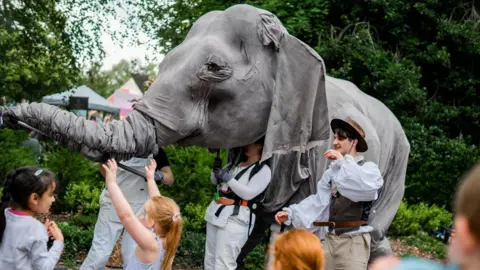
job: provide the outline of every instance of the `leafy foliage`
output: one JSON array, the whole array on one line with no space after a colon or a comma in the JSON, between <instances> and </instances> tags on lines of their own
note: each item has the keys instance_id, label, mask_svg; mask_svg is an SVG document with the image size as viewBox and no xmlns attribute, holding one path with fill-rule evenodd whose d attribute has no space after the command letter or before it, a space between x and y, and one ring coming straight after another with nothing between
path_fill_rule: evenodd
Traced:
<instances>
[{"instance_id":1,"label":"leafy foliage","mask_svg":"<svg viewBox=\"0 0 480 270\"><path fill-rule=\"evenodd\" d=\"M103 71L100 63L95 64L83 75L78 84L80 85L84 84L94 90L105 98L109 97L114 91L118 89L131 78L143 74L149 77L155 77L155 70L156 66L152 64L145 66L140 65L137 61L132 61L122 60L116 64L109 70ZM142 87L138 87L142 90Z\"/></svg>"},{"instance_id":2,"label":"leafy foliage","mask_svg":"<svg viewBox=\"0 0 480 270\"><path fill-rule=\"evenodd\" d=\"M423 203L409 206L406 202L402 202L398 210L394 220L388 231L395 236L402 236L415 235L417 232L422 231L430 233L439 229L449 227L452 223L452 214L445 210L444 208L433 205L434 206L429 206Z\"/></svg>"},{"instance_id":3,"label":"leafy foliage","mask_svg":"<svg viewBox=\"0 0 480 270\"><path fill-rule=\"evenodd\" d=\"M35 157L32 151L28 148L22 145L23 142L28 139L28 135L25 131L17 130L4 129L0 129L0 147L1 151L0 158L0 177L2 184L8 171L15 169L22 166L31 165L36 165Z\"/></svg>"},{"instance_id":4,"label":"leafy foliage","mask_svg":"<svg viewBox=\"0 0 480 270\"><path fill-rule=\"evenodd\" d=\"M188 203L183 210L184 224L184 228L187 230L197 232L205 231L205 228L206 224L204 220L205 215L207 207L197 204L192 203Z\"/></svg>"},{"instance_id":5,"label":"leafy foliage","mask_svg":"<svg viewBox=\"0 0 480 270\"><path fill-rule=\"evenodd\" d=\"M181 241L177 251L176 260L181 263L184 263L191 266L199 266L197 267L203 266L203 262L205 251L205 240L206 238L205 233L193 232L187 230L183 230Z\"/></svg>"},{"instance_id":6,"label":"leafy foliage","mask_svg":"<svg viewBox=\"0 0 480 270\"><path fill-rule=\"evenodd\" d=\"M40 0L36 1L21 0L17 1L3 1L0 10L0 71L2 95L6 95L15 101L23 98L34 101L45 95L64 90L72 84L79 72L72 51L70 36L66 34L65 29L66 19L63 13L56 9L56 2L52 0Z\"/></svg>"},{"instance_id":7,"label":"leafy foliage","mask_svg":"<svg viewBox=\"0 0 480 270\"><path fill-rule=\"evenodd\" d=\"M64 251L62 256L62 260L71 261L75 259L79 252L83 252L88 251L91 245L93 238L93 226L88 229L82 229L74 225L67 222L59 222L58 225L64 237L64 242L65 246Z\"/></svg>"},{"instance_id":8,"label":"leafy foliage","mask_svg":"<svg viewBox=\"0 0 480 270\"><path fill-rule=\"evenodd\" d=\"M100 182L96 182L83 180L79 182L70 182L66 190L64 200L66 205L72 210L78 210L86 214L97 213L100 207L99 202L99 198L102 191L103 184Z\"/></svg>"},{"instance_id":9,"label":"leafy foliage","mask_svg":"<svg viewBox=\"0 0 480 270\"><path fill-rule=\"evenodd\" d=\"M210 176L214 155L210 154L205 148L195 147L189 147L169 146L164 148L171 164L171 168L174 174L175 179L175 183L170 186L164 185L160 187L162 194L173 198L184 210L189 202L194 202L197 206L194 207L206 207L213 198L214 188L210 181Z\"/></svg>"},{"instance_id":10,"label":"leafy foliage","mask_svg":"<svg viewBox=\"0 0 480 270\"><path fill-rule=\"evenodd\" d=\"M78 153L71 152L66 148L50 143L46 148L51 150L45 154L43 167L45 167L56 173L59 186L59 198L52 207L57 211L65 211L77 206L80 204L88 211L94 211L98 206L98 197L101 191L103 180L98 169L98 164L84 158ZM66 194L69 190L69 195Z\"/></svg>"}]
</instances>

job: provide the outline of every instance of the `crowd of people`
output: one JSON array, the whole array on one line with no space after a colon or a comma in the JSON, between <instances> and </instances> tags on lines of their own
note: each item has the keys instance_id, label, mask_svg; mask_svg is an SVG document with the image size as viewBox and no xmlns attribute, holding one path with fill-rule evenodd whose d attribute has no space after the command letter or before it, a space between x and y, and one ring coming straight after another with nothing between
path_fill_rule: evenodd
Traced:
<instances>
[{"instance_id":1,"label":"crowd of people","mask_svg":"<svg viewBox=\"0 0 480 270\"><path fill-rule=\"evenodd\" d=\"M377 164L367 160L361 153L367 151L368 147L362 127L352 120L333 119L330 124L334 135L333 148L324 153L324 157L332 161L328 168L317 182L317 192L300 202L281 209L275 215L275 220L278 224L287 225L289 229L281 233L270 246L268 268L278 270L390 269L476 269L480 262L480 164L476 165L463 179L458 189L455 201L455 235L449 243L449 265L442 265L418 259L401 259L390 256L370 261L370 233L373 229L368 222L370 208L384 182ZM100 207L91 248L80 269L103 269L122 231L122 257L125 269L172 269L172 264L181 238L183 221L180 209L173 199L161 195L155 178L163 179L162 183L170 185L175 182L166 154L161 149L157 155L146 158L133 158L122 163L135 169L145 171L146 181L141 177L119 168L115 160L109 160L100 166L100 172L105 179L105 187L100 198ZM206 212L206 239L204 269L242 269L245 247L255 225L259 208L272 176L268 160L262 162L263 138L242 148L239 154L224 167L218 157L212 166L211 181L217 190ZM54 173L44 169L33 167L23 167L11 171L7 174L1 199L0 232L0 269L54 269L60 258L64 245L62 232L54 221L47 220L44 225L35 219L35 215L48 212L55 199L56 182ZM323 233L315 234L310 230L315 227L320 227ZM47 243L52 238L53 244L48 250Z\"/></svg>"}]
</instances>

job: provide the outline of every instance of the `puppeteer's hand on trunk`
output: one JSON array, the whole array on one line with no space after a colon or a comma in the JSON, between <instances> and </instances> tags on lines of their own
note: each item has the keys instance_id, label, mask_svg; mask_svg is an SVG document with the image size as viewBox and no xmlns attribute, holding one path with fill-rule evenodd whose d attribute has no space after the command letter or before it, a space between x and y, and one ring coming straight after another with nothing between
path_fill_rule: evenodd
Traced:
<instances>
[{"instance_id":1,"label":"puppeteer's hand on trunk","mask_svg":"<svg viewBox=\"0 0 480 270\"><path fill-rule=\"evenodd\" d=\"M216 169L214 172L215 177L219 180L220 180L224 182L229 182L232 178L233 180L233 176L228 170L224 169Z\"/></svg>"},{"instance_id":2,"label":"puppeteer's hand on trunk","mask_svg":"<svg viewBox=\"0 0 480 270\"><path fill-rule=\"evenodd\" d=\"M16 129L20 129L20 126L18 126L18 120L10 109L6 107L0 106L0 128L10 127L11 128Z\"/></svg>"}]
</instances>

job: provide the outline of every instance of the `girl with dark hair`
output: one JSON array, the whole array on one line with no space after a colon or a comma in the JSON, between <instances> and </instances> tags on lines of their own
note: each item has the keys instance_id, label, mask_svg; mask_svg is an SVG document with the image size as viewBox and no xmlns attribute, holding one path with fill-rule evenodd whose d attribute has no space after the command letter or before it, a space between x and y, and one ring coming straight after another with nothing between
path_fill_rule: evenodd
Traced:
<instances>
[{"instance_id":1,"label":"girl with dark hair","mask_svg":"<svg viewBox=\"0 0 480 270\"><path fill-rule=\"evenodd\" d=\"M61 231L58 227L55 222L47 220L45 224L40 223L36 218L32 217L37 214L46 214L55 200L54 193L56 186L54 174L45 170L33 167L23 167L18 169L8 172L3 187L3 195L1 200L0 215L0 269L54 269L59 259L64 246L64 239ZM54 239L53 245L48 251L47 244L49 236Z\"/></svg>"}]
</instances>

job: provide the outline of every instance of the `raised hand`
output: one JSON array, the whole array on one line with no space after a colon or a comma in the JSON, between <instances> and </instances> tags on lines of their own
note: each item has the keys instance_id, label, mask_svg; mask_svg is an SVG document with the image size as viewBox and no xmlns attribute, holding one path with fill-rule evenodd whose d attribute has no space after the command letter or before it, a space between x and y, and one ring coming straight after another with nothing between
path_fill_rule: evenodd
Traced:
<instances>
[{"instance_id":1,"label":"raised hand","mask_svg":"<svg viewBox=\"0 0 480 270\"><path fill-rule=\"evenodd\" d=\"M279 224L281 224L285 222L289 219L289 216L287 211L279 211L275 216L275 221Z\"/></svg>"},{"instance_id":2,"label":"raised hand","mask_svg":"<svg viewBox=\"0 0 480 270\"><path fill-rule=\"evenodd\" d=\"M155 172L157 165L156 161L153 158L150 162L149 166L145 166L145 171L147 180L153 180L155 177Z\"/></svg>"},{"instance_id":3,"label":"raised hand","mask_svg":"<svg viewBox=\"0 0 480 270\"><path fill-rule=\"evenodd\" d=\"M48 225L48 230L47 230L49 235L52 238L57 241L64 242L64 237L60 229L57 224L53 221L50 221Z\"/></svg>"},{"instance_id":4,"label":"raised hand","mask_svg":"<svg viewBox=\"0 0 480 270\"><path fill-rule=\"evenodd\" d=\"M330 149L324 153L324 157L325 157L331 160L340 160L344 158L342 154L339 152L333 149Z\"/></svg>"},{"instance_id":5,"label":"raised hand","mask_svg":"<svg viewBox=\"0 0 480 270\"><path fill-rule=\"evenodd\" d=\"M116 179L117 165L116 161L114 159L110 159L104 164L102 164L102 167L105 171L105 180L106 184L107 184L113 181L114 183Z\"/></svg>"},{"instance_id":6,"label":"raised hand","mask_svg":"<svg viewBox=\"0 0 480 270\"><path fill-rule=\"evenodd\" d=\"M233 177L233 176L228 170L224 169L218 169L214 171L214 173L215 177L219 180L226 182L230 181Z\"/></svg>"}]
</instances>

